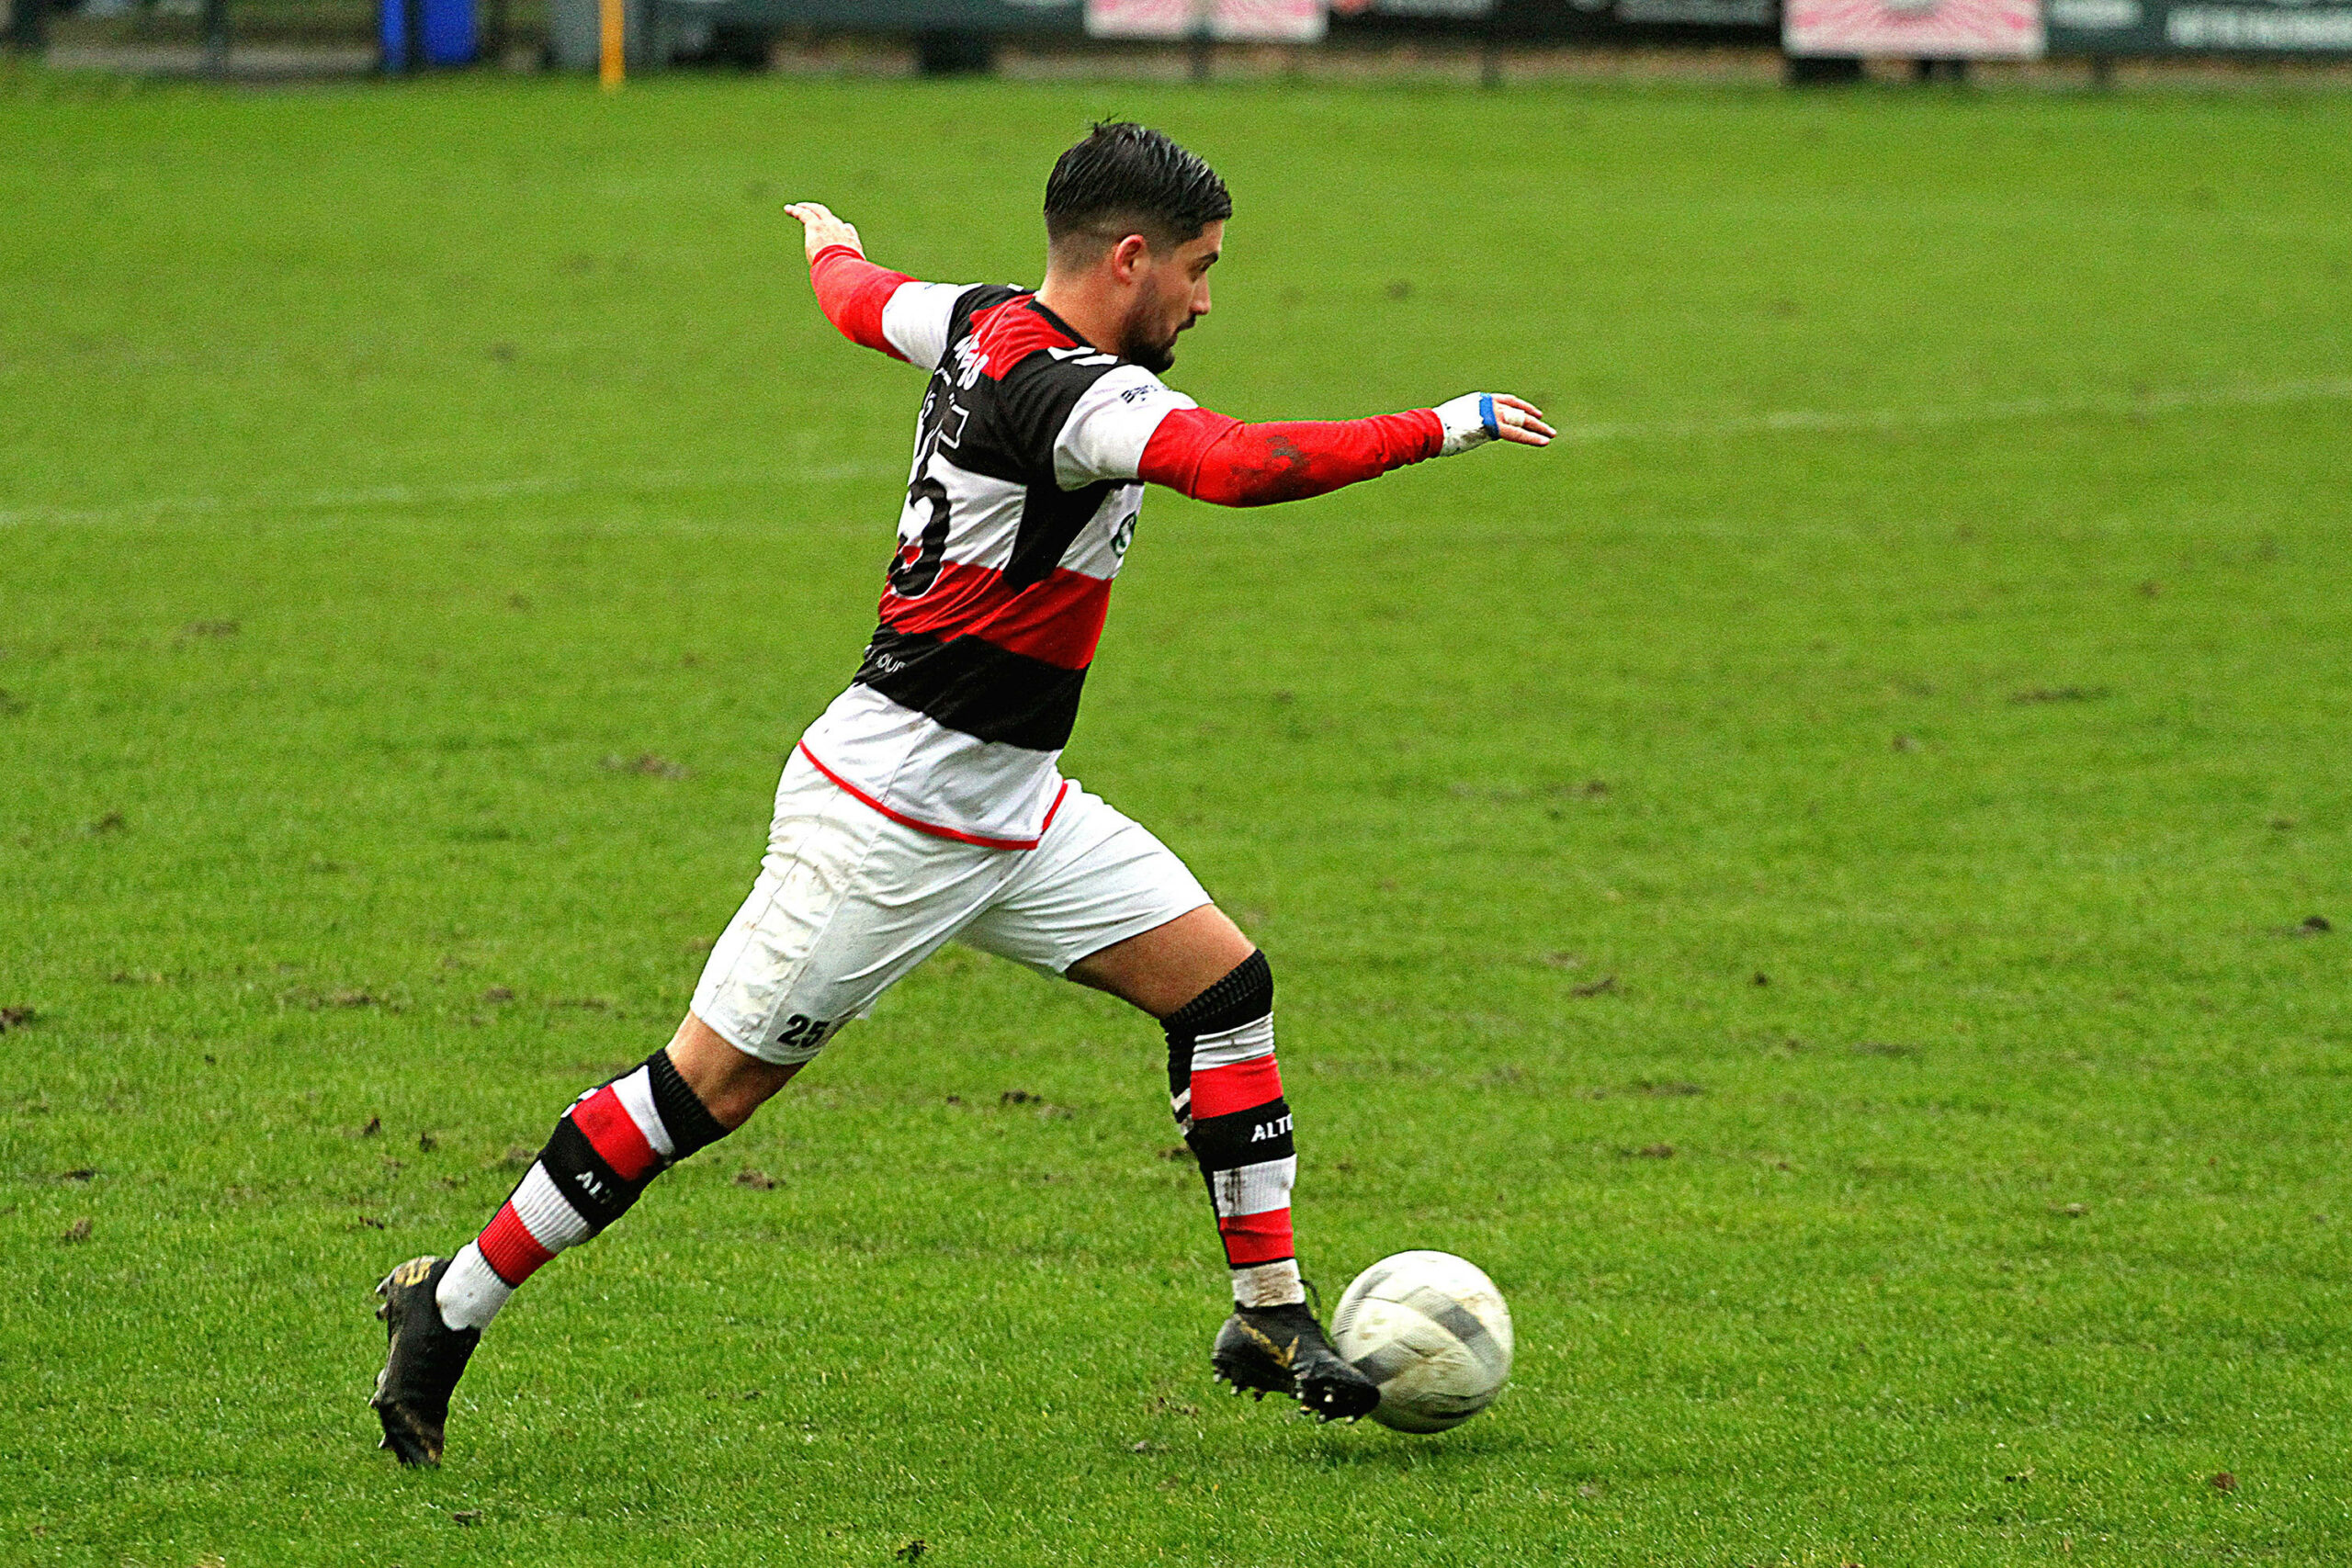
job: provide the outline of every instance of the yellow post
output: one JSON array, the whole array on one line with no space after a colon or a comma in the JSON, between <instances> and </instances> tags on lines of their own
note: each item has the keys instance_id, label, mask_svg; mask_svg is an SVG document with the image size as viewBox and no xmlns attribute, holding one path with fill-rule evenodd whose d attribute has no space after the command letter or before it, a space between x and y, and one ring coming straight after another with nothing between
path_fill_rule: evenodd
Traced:
<instances>
[{"instance_id":1,"label":"yellow post","mask_svg":"<svg viewBox=\"0 0 2352 1568\"><path fill-rule=\"evenodd\" d=\"M601 87L608 91L619 88L625 78L625 0L599 0L600 43L599 75Z\"/></svg>"}]
</instances>

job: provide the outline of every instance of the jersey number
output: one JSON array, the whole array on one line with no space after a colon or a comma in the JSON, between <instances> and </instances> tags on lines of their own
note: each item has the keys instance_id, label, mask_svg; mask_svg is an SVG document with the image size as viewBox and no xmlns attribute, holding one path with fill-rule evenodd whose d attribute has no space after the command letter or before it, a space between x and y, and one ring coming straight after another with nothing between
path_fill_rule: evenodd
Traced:
<instances>
[{"instance_id":1,"label":"jersey number","mask_svg":"<svg viewBox=\"0 0 2352 1568\"><path fill-rule=\"evenodd\" d=\"M926 395L920 421L912 479L908 490L908 506L926 520L916 543L910 545L902 540L887 575L891 591L901 599L914 599L930 592L940 574L952 520L952 507L944 484L930 473L931 459L944 440L948 421L955 420L959 434L969 414L956 404L944 373L937 374Z\"/></svg>"},{"instance_id":2,"label":"jersey number","mask_svg":"<svg viewBox=\"0 0 2352 1568\"><path fill-rule=\"evenodd\" d=\"M928 518L916 547L900 546L888 574L892 592L902 599L920 598L933 586L940 573L950 527L951 504L943 483L927 473L909 486L909 504L919 511L928 507Z\"/></svg>"}]
</instances>

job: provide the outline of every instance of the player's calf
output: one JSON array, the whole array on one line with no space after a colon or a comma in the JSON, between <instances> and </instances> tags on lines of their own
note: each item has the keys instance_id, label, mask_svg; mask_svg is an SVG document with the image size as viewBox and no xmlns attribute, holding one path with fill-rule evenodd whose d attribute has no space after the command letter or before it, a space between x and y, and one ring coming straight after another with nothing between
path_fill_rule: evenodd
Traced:
<instances>
[{"instance_id":1,"label":"player's calf","mask_svg":"<svg viewBox=\"0 0 2352 1568\"><path fill-rule=\"evenodd\" d=\"M1256 953L1166 1020L1171 1110L1204 1176L1230 1270L1237 1309L1212 1348L1212 1369L1238 1391L1290 1393L1323 1419L1361 1416L1377 1404L1378 1389L1330 1348L1306 1301L1295 1258L1290 1201L1296 1170L1293 1117L1283 1092L1273 1045L1272 971L1262 951Z\"/></svg>"},{"instance_id":2,"label":"player's calf","mask_svg":"<svg viewBox=\"0 0 2352 1568\"><path fill-rule=\"evenodd\" d=\"M1289 1200L1296 1171L1292 1115L1283 1096L1273 1051L1272 976L1263 952L1257 952L1162 1022L1168 1038L1170 1108L1207 1184L1228 1263L1238 1306L1262 1307L1305 1301L1295 1256Z\"/></svg>"},{"instance_id":3,"label":"player's calf","mask_svg":"<svg viewBox=\"0 0 2352 1568\"><path fill-rule=\"evenodd\" d=\"M562 1116L529 1171L476 1240L461 1249L437 1291L442 1314L455 1327L483 1327L520 1285L557 1254L598 1234L625 1214L653 1179L669 1166L724 1136L727 1131L686 1083L664 1049L628 1074L583 1094Z\"/></svg>"}]
</instances>

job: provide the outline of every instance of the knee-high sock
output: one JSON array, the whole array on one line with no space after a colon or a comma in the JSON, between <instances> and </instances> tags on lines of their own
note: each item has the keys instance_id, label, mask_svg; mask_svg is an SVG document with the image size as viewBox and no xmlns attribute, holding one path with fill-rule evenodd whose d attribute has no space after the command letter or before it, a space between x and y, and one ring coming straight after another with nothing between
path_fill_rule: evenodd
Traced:
<instances>
[{"instance_id":1,"label":"knee-high sock","mask_svg":"<svg viewBox=\"0 0 2352 1568\"><path fill-rule=\"evenodd\" d=\"M655 1175L726 1134L677 1071L664 1049L628 1073L582 1095L565 1113L530 1169L479 1236L460 1250L437 1287L436 1299L445 1322L455 1329L485 1325L519 1285L557 1253L598 1233L626 1213Z\"/></svg>"},{"instance_id":2,"label":"knee-high sock","mask_svg":"<svg viewBox=\"0 0 2352 1568\"><path fill-rule=\"evenodd\" d=\"M1255 1308L1304 1301L1292 1235L1291 1196L1296 1170L1291 1112L1284 1100L1273 1052L1272 976L1263 952L1258 952L1162 1022L1168 1036L1170 1107L1209 1188L1238 1304Z\"/></svg>"}]
</instances>

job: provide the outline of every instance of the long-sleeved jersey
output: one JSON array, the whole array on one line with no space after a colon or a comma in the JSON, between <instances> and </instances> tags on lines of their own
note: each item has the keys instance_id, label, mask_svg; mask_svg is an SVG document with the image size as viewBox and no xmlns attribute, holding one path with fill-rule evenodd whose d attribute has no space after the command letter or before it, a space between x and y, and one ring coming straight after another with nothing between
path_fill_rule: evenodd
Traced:
<instances>
[{"instance_id":1,"label":"long-sleeved jersey","mask_svg":"<svg viewBox=\"0 0 2352 1568\"><path fill-rule=\"evenodd\" d=\"M1090 345L1026 289L923 283L874 265L844 245L812 259L812 279L826 314L851 339L929 370L908 485L875 634L851 685L802 736L801 751L831 780L893 819L937 835L1001 849L1036 845L1068 787L1057 769L1106 615L1110 588L1132 541L1147 480L1223 504L1252 504L1314 495L1438 454L1445 431L1431 410L1348 422L1248 424L1203 410L1143 367Z\"/></svg>"}]
</instances>

